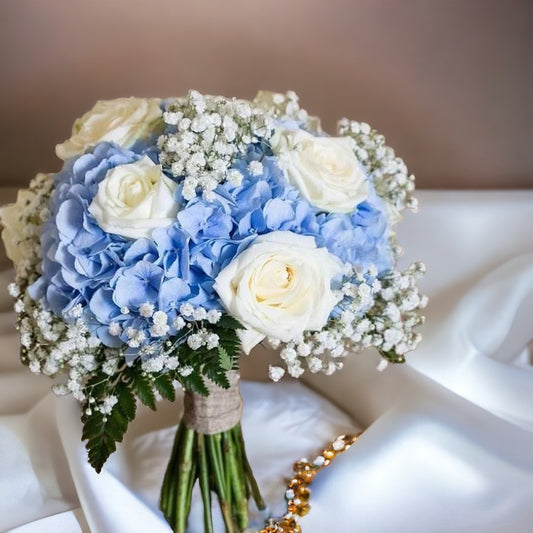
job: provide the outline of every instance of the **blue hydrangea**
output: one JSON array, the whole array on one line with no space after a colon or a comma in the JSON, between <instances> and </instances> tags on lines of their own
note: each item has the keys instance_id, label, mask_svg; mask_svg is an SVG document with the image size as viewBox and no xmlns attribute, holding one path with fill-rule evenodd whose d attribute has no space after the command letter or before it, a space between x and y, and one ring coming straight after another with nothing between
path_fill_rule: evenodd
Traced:
<instances>
[{"instance_id":1,"label":"blue hydrangea","mask_svg":"<svg viewBox=\"0 0 533 533\"><path fill-rule=\"evenodd\" d=\"M244 176L240 185L233 185L228 181L217 186L210 201L199 196L183 204L173 225L154 230L151 238L132 240L104 232L87 209L109 169L137 161L147 153L157 163L156 150L125 150L109 143L101 143L91 151L67 162L55 179L55 189L51 202L51 218L44 227L41 240L43 250L42 277L30 288L35 299L43 298L54 313L69 320L68 313L76 304L81 304L85 318L94 334L106 345L115 347L131 341L131 332L135 331L142 344L150 341L150 318L139 311L144 303L168 314L169 336L177 333L172 324L181 304L187 302L210 309L223 309L212 285L218 274L260 235L274 231L288 231L314 237L318 246L325 247L343 261L366 267L373 264L383 273L392 267L393 260L389 239L390 229L385 205L374 192L350 214L321 213L300 196L299 191L287 182L268 146L254 145L232 166ZM262 162L262 173L258 175L249 171L251 161ZM110 323L119 324L121 334L113 336L108 332Z\"/></svg>"},{"instance_id":2,"label":"blue hydrangea","mask_svg":"<svg viewBox=\"0 0 533 533\"><path fill-rule=\"evenodd\" d=\"M55 177L55 189L50 203L51 217L43 229L41 240L43 250L42 275L31 288L32 297L36 299L45 298L49 308L57 315L69 320L69 311L78 303L85 309L85 317L96 335L107 345L114 346L123 342L120 338L109 336L108 325L112 322L119 322L124 330L140 321L138 310L142 303L153 303L167 312L181 300L193 299L200 292L187 284L189 268L189 236L176 225L154 231L153 240L147 239L132 240L104 232L88 210L90 204L107 172L118 165L129 164L138 160L145 154L123 149L109 143L101 143L91 151L67 162L62 170ZM127 307L129 312L121 312Z\"/></svg>"},{"instance_id":3,"label":"blue hydrangea","mask_svg":"<svg viewBox=\"0 0 533 533\"><path fill-rule=\"evenodd\" d=\"M386 206L370 186L369 198L360 204L352 214L320 213L301 196L298 190L287 182L274 157L267 148L264 152L259 146L252 146L245 157L235 163L234 168L241 172L243 179L239 186L234 186L227 182L217 187L215 199L209 202L202 199L194 199L179 213L178 218L193 230L189 233L194 240L199 233L198 224L208 229L214 225L210 220L224 221L211 237L207 234L190 248L193 255L197 245L202 241L202 262L197 263L191 258L191 263L208 276L213 277L260 234L276 231L289 231L300 234L313 236L320 247L324 247L344 261L364 268L374 264L380 273L388 272L394 263L389 239L390 229ZM260 175L252 175L248 170L249 162L260 159L264 172ZM210 261L205 261L205 247L211 251ZM228 235L229 219L233 220L233 226ZM224 252L224 256L219 256L219 250ZM228 243L235 243L229 250ZM220 244L219 239L224 240L224 246Z\"/></svg>"},{"instance_id":4,"label":"blue hydrangea","mask_svg":"<svg viewBox=\"0 0 533 533\"><path fill-rule=\"evenodd\" d=\"M101 143L91 152L68 161L62 170L55 177L55 188L51 201L51 219L44 225L41 241L43 251L42 276L32 288L32 297L37 298L45 296L48 304L53 312L60 316L68 312L70 308L79 303L86 306L98 288L106 284L123 264L124 250L130 243L121 237L103 232L87 209L97 191L99 182L103 179L108 170L122 164L129 164L138 160L142 156L107 143Z\"/></svg>"}]
</instances>

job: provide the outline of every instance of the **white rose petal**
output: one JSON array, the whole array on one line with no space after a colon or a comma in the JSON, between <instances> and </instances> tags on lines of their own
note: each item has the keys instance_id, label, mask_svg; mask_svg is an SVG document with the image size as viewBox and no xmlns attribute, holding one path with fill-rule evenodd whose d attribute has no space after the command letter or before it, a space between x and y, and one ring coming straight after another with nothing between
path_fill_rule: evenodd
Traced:
<instances>
[{"instance_id":1,"label":"white rose petal","mask_svg":"<svg viewBox=\"0 0 533 533\"><path fill-rule=\"evenodd\" d=\"M5 246L7 256L13 262L15 269L21 260L32 254L32 241L28 239L28 229L21 219L34 211L37 195L31 190L27 189L23 189L18 191L17 199L15 203L6 205L0 208L0 223L3 227L1 236ZM36 179L41 179L50 175L42 174L38 174Z\"/></svg>"},{"instance_id":2,"label":"white rose petal","mask_svg":"<svg viewBox=\"0 0 533 533\"><path fill-rule=\"evenodd\" d=\"M23 258L26 252L28 251L24 245L25 236L24 235L24 228L21 222L21 209L17 204L10 204L0 208L0 221L3 227L1 235L3 240L7 256L13 263L15 267ZM19 200L23 195L29 191L19 191Z\"/></svg>"},{"instance_id":3,"label":"white rose petal","mask_svg":"<svg viewBox=\"0 0 533 533\"><path fill-rule=\"evenodd\" d=\"M302 196L319 209L328 212L349 213L353 211L357 205L366 199L368 195L368 181L363 169L353 151L353 139L346 137L318 137L299 129L277 129L270 142L274 154L278 156L280 165L285 171L289 182L300 190Z\"/></svg>"},{"instance_id":4,"label":"white rose petal","mask_svg":"<svg viewBox=\"0 0 533 533\"><path fill-rule=\"evenodd\" d=\"M153 98L148 99L131 97L111 100L98 101L93 108L74 123L71 138L60 144L56 145L56 153L59 158L64 160L82 153L88 148L104 141L116 143L124 148L130 148L137 140L147 137L162 120L162 112L160 108L161 99Z\"/></svg>"},{"instance_id":5,"label":"white rose petal","mask_svg":"<svg viewBox=\"0 0 533 533\"><path fill-rule=\"evenodd\" d=\"M249 354L254 347L258 344L265 338L265 334L255 329L247 328L249 329L241 329L237 330L237 335L241 343L241 348L245 354Z\"/></svg>"},{"instance_id":6,"label":"white rose petal","mask_svg":"<svg viewBox=\"0 0 533 533\"><path fill-rule=\"evenodd\" d=\"M315 238L282 231L259 236L251 246L233 260L216 278L214 287L227 311L247 328L239 333L243 350L246 354L258 343L267 336L286 342L298 338L305 330L320 330L325 326L333 309L342 297L331 289L331 280L343 272L344 267L341 261L324 248L316 248Z\"/></svg>"},{"instance_id":7,"label":"white rose petal","mask_svg":"<svg viewBox=\"0 0 533 533\"><path fill-rule=\"evenodd\" d=\"M163 174L161 166L154 163L146 156L134 163L118 166L108 171L103 181L99 184L98 191L89 208L89 212L93 215L102 229L107 232L131 238L150 237L152 232L155 228L169 226L175 220L178 210L178 205L175 199L175 193L178 186L175 182Z\"/></svg>"}]
</instances>

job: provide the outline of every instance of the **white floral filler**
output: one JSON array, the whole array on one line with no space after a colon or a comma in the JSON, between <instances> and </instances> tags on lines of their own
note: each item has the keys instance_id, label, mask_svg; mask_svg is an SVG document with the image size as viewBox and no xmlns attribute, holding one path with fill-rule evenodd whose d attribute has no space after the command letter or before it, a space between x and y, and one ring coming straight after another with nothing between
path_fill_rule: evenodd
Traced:
<instances>
[{"instance_id":1,"label":"white floral filler","mask_svg":"<svg viewBox=\"0 0 533 533\"><path fill-rule=\"evenodd\" d=\"M413 177L381 136L367 124L341 119L336 137L324 134L318 120L299 108L297 95L260 92L253 102L191 92L186 97L168 100L129 98L100 102L75 123L72 137L56 148L65 165L57 174L39 174L13 205L0 209L5 247L16 268L16 279L8 289L14 298L21 338L21 359L32 371L56 378L54 389L59 394L71 393L83 406L84 434L91 464L99 471L135 415L135 396L154 410L157 396L173 399L176 381L190 394L218 394L212 387L238 391L234 376L241 352L249 353L260 341L280 350L280 364L269 368L270 379L277 381L286 373L296 379L306 371L330 374L342 367L345 356L373 346L383 357L383 363L399 361L422 340L414 329L424 321L419 311L428 301L417 290L416 279L425 269L419 262L402 273L395 268L398 251L394 227L403 209L416 209ZM188 500L167 472L160 503L174 531L185 531ZM238 416L222 428L215 424L215 434L226 436L238 467L246 462ZM187 438L209 447L217 438L187 419L175 442L187 448ZM234 502L224 518L228 532L247 526L247 513ZM251 474L241 473L260 508L262 503ZM216 475L211 487L222 503L229 501ZM206 506L209 495L199 468L194 475L199 476ZM178 493L178 503L168 503ZM228 483L239 477L231 473Z\"/></svg>"}]
</instances>

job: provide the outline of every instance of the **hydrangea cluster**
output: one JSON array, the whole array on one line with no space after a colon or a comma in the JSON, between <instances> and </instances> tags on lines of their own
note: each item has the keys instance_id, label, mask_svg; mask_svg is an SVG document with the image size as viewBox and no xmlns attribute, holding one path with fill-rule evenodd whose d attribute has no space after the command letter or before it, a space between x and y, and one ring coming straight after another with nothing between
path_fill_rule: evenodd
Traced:
<instances>
[{"instance_id":1,"label":"hydrangea cluster","mask_svg":"<svg viewBox=\"0 0 533 533\"><path fill-rule=\"evenodd\" d=\"M42 257L40 242L40 230L50 216L49 205L54 183L52 175L38 174L27 190L20 194L16 207L17 217L23 230L19 238L18 246L23 248L24 252L17 264L15 282L9 285L8 291L15 300L15 310L19 316L18 327L21 338L21 360L35 373L42 373L52 377L62 373L67 375L67 381L62 385L56 385L54 390L58 393L71 393L79 402L85 399L84 387L88 376L97 369L102 346L98 338L90 333L86 322L81 318L82 312L81 306L76 306L71 309L70 323L60 320L46 305L44 300L36 301L30 295L29 286L38 279Z\"/></svg>"},{"instance_id":2,"label":"hydrangea cluster","mask_svg":"<svg viewBox=\"0 0 533 533\"><path fill-rule=\"evenodd\" d=\"M141 390L145 385L156 388L162 375L181 382L186 387L202 390L204 377L224 385L225 374L235 366L240 347L246 352L263 339L279 351L289 375L296 378L306 370L330 374L341 366L346 354L375 346L387 361L398 362L421 341L414 329L423 321L418 311L426 305L414 282L423 269L416 264L405 272L395 271L396 252L394 226L399 210L415 207L413 180L402 161L368 125L345 120L339 122L340 137L329 137L321 131L319 121L300 108L296 94L260 93L253 102L203 95L192 90L187 97L161 101L158 120L154 100L150 104L151 133L136 123L136 102L127 102L133 114L119 126L131 125L131 134L84 130L84 151L67 159L59 174L38 176L20 196L17 205L0 213L11 252L24 251L16 263L16 281L10 288L19 317L23 360L32 371L65 378L55 386L58 393L72 393L91 412L110 414L116 403L113 385L127 378ZM112 102L87 113L87 125L94 113L105 113L97 122L112 128ZM271 379L280 379L286 370L280 366L270 368ZM327 208L317 206L312 199L327 195ZM108 142L107 138L125 139L124 143ZM103 391L101 383L107 380L110 388ZM271 142L275 135L284 142Z\"/></svg>"}]
</instances>

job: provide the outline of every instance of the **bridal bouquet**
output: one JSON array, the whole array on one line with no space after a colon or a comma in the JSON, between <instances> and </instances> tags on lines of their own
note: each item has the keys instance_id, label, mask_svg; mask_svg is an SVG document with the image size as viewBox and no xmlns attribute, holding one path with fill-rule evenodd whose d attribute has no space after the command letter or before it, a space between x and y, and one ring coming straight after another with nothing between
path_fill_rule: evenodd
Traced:
<instances>
[{"instance_id":1,"label":"bridal bouquet","mask_svg":"<svg viewBox=\"0 0 533 533\"><path fill-rule=\"evenodd\" d=\"M280 363L269 368L270 379L277 381L286 373L296 379L306 371L330 374L340 368L346 355L374 346L388 362L399 363L421 341L414 329L422 320L418 310L426 305L414 282L423 267L416 263L403 273L394 269L398 252L393 228L404 208L415 209L414 179L381 135L364 123L341 119L336 138L322 132L319 121L299 107L296 95L260 92L253 102L191 92L185 97L162 100L133 98L100 101L74 124L71 138L55 148L64 165L58 174L39 174L0 215L6 249L16 268L16 281L9 287L18 315L22 361L33 372L55 377L54 392L73 395L80 403L89 463L99 472L136 414L136 398L153 410L159 397L174 400L178 383L185 390L184 411L162 487L160 505L174 532L185 532L194 484L198 479L204 504L205 532L212 532L211 499L216 494L228 533L248 527L248 501L252 496L259 508L265 507L247 459L240 424L242 403L238 386L239 358L261 342L279 350Z\"/></svg>"}]
</instances>

